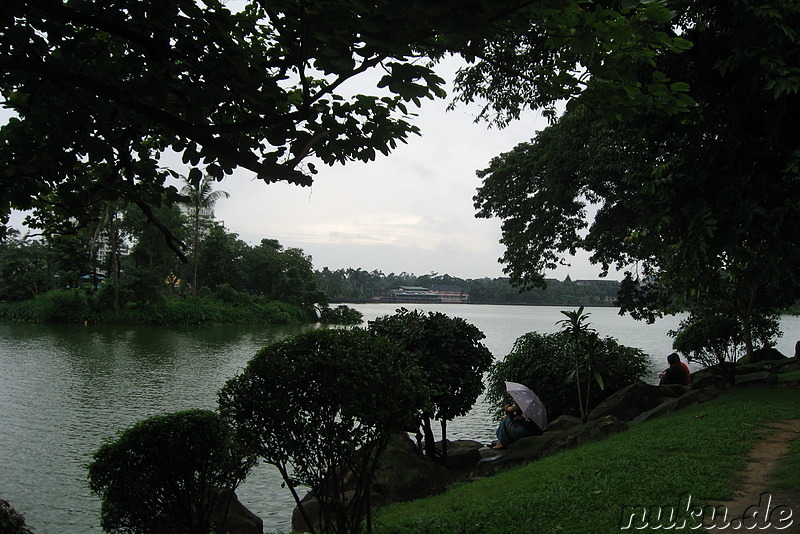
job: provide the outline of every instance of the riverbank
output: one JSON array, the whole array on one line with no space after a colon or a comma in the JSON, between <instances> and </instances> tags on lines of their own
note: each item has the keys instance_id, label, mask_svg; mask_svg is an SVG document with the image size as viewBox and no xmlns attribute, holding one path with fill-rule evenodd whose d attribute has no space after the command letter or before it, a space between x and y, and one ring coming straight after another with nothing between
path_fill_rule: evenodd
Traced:
<instances>
[{"instance_id":1,"label":"riverbank","mask_svg":"<svg viewBox=\"0 0 800 534\"><path fill-rule=\"evenodd\" d=\"M82 290L55 290L25 301L11 302L0 302L0 319L18 321L45 323L167 326L195 326L221 324L282 324L313 323L319 321L313 309L279 301L274 301L234 292L229 294L205 292L197 297L186 295L160 298L148 303L128 303L118 309Z\"/></svg>"},{"instance_id":2,"label":"riverbank","mask_svg":"<svg viewBox=\"0 0 800 534\"><path fill-rule=\"evenodd\" d=\"M632 512L672 507L684 510L733 500L741 483L749 452L756 444L775 432L774 422L800 419L800 392L795 381L794 386L755 386L734 388L717 398L638 425L602 441L576 448L485 479L457 486L437 497L384 507L376 513L376 531L381 533L520 532L606 533L619 531L629 521ZM736 500L758 506L762 492L776 491L766 482ZM796 473L800 450L796 434L789 454L779 465L793 464ZM796 494L800 489L800 477L782 481L781 494ZM646 531L655 530L655 522L643 525L640 514L633 519ZM730 509L728 520L740 517L746 510ZM796 527L800 520L797 502L793 502L794 522ZM674 532L692 532L686 513L687 526ZM786 503L772 502L772 508Z\"/></svg>"}]
</instances>

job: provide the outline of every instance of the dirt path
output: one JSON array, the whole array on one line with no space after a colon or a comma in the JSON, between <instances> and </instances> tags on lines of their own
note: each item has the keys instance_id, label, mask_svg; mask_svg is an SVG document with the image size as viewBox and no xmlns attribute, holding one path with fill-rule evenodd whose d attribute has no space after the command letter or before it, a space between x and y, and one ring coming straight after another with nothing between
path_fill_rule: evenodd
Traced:
<instances>
[{"instance_id":1,"label":"dirt path","mask_svg":"<svg viewBox=\"0 0 800 534\"><path fill-rule=\"evenodd\" d=\"M731 521L728 528L713 529L723 532L747 531L754 532L780 532L786 534L800 534L800 496L795 492L790 492L773 490L773 473L783 457L787 454L790 443L800 437L800 419L796 419L771 423L764 431L764 438L755 445L749 455L747 467L742 475L736 495L733 500L718 503L729 511L729 517L740 518L748 510L757 512L755 517L742 524ZM768 505L772 513L769 518L763 518ZM754 527L746 528L754 523Z\"/></svg>"}]
</instances>

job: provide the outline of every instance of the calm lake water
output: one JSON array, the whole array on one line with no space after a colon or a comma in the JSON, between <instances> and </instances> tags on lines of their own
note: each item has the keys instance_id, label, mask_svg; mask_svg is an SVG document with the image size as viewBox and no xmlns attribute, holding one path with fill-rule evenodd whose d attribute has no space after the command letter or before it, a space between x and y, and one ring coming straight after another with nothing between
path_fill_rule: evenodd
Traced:
<instances>
[{"instance_id":1,"label":"calm lake water","mask_svg":"<svg viewBox=\"0 0 800 534\"><path fill-rule=\"evenodd\" d=\"M0 496L26 515L27 522L39 534L99 533L99 501L88 491L85 466L101 443L129 425L151 415L192 408L215 408L217 390L264 345L311 327L213 327L198 329L142 327L112 327L0 323ZM454 305L407 306L465 318L486 333L485 343L497 359L503 359L519 336L530 331L551 332L558 329L556 322L564 318L557 307ZM672 344L666 332L676 327L679 319L672 316L649 326L618 315L616 308L589 308L591 326L603 335L617 338L623 344L639 347L652 357L654 372L661 369ZM293 502L288 491L280 487L280 478L270 466L259 466L237 492L241 500L264 520L265 531L289 531ZM485 405L479 402L470 414L448 424L448 437L491 441L495 426ZM800 317L784 317L782 325L785 334L776 347L785 354L792 355L800 332ZM395 312L396 304L356 304L367 320Z\"/></svg>"}]
</instances>

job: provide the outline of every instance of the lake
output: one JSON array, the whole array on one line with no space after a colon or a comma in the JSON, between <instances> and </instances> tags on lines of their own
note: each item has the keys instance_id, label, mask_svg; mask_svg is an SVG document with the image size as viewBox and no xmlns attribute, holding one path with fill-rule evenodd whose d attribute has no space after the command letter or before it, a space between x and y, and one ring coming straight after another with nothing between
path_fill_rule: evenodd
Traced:
<instances>
[{"instance_id":1,"label":"lake","mask_svg":"<svg viewBox=\"0 0 800 534\"><path fill-rule=\"evenodd\" d=\"M274 327L237 326L188 328L89 326L0 323L0 496L25 515L28 523L37 534L99 533L99 502L88 490L85 467L100 444L133 423L151 415L193 408L215 408L217 390L231 377L239 372L260 347L314 326ZM564 318L557 307L438 304L404 306L462 317L482 330L487 336L484 342L498 360L508 353L519 336L530 331L556 332L556 322ZM677 327L679 317L668 317L651 326L617 314L617 308L588 308L590 324L603 336L615 337L623 344L643 349L652 358L654 374L664 366L664 358L672 350L668 331ZM265 531L289 531L293 501L273 468L260 465L237 492L243 503L264 520ZM479 402L470 414L448 424L448 437L491 441L495 426L487 407ZM790 356L800 333L800 318L788 316L781 321L785 336L779 339L777 349ZM368 320L395 312L396 304L353 304Z\"/></svg>"}]
</instances>

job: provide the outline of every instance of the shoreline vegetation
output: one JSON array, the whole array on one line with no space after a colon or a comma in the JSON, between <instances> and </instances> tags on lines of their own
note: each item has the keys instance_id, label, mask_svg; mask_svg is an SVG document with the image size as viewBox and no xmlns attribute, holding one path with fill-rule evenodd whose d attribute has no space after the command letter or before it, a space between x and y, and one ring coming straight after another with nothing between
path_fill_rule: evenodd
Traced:
<instances>
[{"instance_id":1,"label":"shoreline vegetation","mask_svg":"<svg viewBox=\"0 0 800 534\"><path fill-rule=\"evenodd\" d=\"M353 286L332 285L317 273L316 287L313 282L301 291L286 291L294 297L290 302L240 291L227 284L221 284L213 288L203 287L194 296L188 291L177 290L162 293L148 300L122 300L122 305L115 305L111 287L104 284L97 289L87 286L76 288L53 289L28 300L0 300L0 320L48 323L174 326L195 326L225 324L359 324L363 315L345 304L350 303L389 302L390 288L403 283L455 287L464 292L476 291L466 304L537 305L566 306L578 305L599 306L612 306L617 286L600 281L596 283L549 280L548 289L521 293L512 287L507 279L462 280L448 275L400 278L375 271L371 272L350 269L348 274L342 270L333 273L347 280L359 278L352 273L365 273L367 281L356 291ZM413 306L413 303L395 302L399 306Z\"/></svg>"},{"instance_id":2,"label":"shoreline vegetation","mask_svg":"<svg viewBox=\"0 0 800 534\"><path fill-rule=\"evenodd\" d=\"M241 294L234 292L228 295L236 297L233 301L218 293L202 292L196 297L188 296L165 298L153 303L132 303L117 310L101 307L90 294L81 290L54 290L28 300L13 302L0 302L0 318L15 321L54 323L126 325L157 325L192 326L222 324L284 324L316 322L320 320L312 309L294 304Z\"/></svg>"},{"instance_id":3,"label":"shoreline vegetation","mask_svg":"<svg viewBox=\"0 0 800 534\"><path fill-rule=\"evenodd\" d=\"M796 377L789 376L794 382L781 381L782 386L742 386L726 391L716 399L689 407L635 426L601 441L584 445L481 480L457 485L441 495L387 506L376 511L375 531L379 533L522 532L603 533L620 531L631 520L630 530L652 531L669 527L669 520L656 518L651 513L661 510L667 514L675 508L677 525L672 525L673 532L692 532L690 511L702 510L707 521L711 508L731 499L740 488L740 476L752 447L775 431L773 422L800 418L800 391ZM800 487L800 478L785 475L786 468L796 471L800 458L800 441L795 440L766 485L759 491L780 491L780 495L796 495ZM742 519L743 510L728 510L727 522ZM760 525L771 518L774 528L780 517L776 514L758 519ZM797 507L798 502L773 502L773 510L780 505ZM758 507L760 493L754 493L751 504ZM797 523L799 510L794 509L793 520Z\"/></svg>"},{"instance_id":4,"label":"shoreline vegetation","mask_svg":"<svg viewBox=\"0 0 800 534\"><path fill-rule=\"evenodd\" d=\"M0 320L47 323L170 326L201 326L231 324L359 324L363 315L346 304L392 303L370 299L329 300L325 305L305 306L241 293L224 286L215 292L208 290L200 291L197 297L184 294L165 297L156 302L142 303L130 303L118 310L103 307L94 294L82 289L57 289L39 295L32 299L17 301L0 301ZM579 300L573 304L514 302L470 302L463 305L566 306L591 306L614 307L614 303L600 302L582 304ZM781 312L787 315L800 315L800 306L796 305ZM415 305L397 302L397 306L410 307Z\"/></svg>"},{"instance_id":5,"label":"shoreline vegetation","mask_svg":"<svg viewBox=\"0 0 800 534\"><path fill-rule=\"evenodd\" d=\"M619 282L595 281L548 280L548 288L521 293L505 278L473 280L463 280L446 275L433 277L408 275L408 278L350 269L330 273L350 282L332 284L317 271L316 286L312 282L300 291L287 290L288 299L272 298L237 289L226 283L213 288L203 287L193 296L190 291L181 289L159 292L146 299L126 299L126 292L122 292L119 306L115 305L111 285L102 284L96 289L87 285L81 287L52 289L27 299L0 299L0 319L6 320L44 323L156 325L194 326L220 324L287 324L298 323L357 324L362 320L359 313L345 305L352 303L391 303L391 288L398 288L401 284L454 287L470 296L465 304L547 306L613 306ZM357 273L367 275L358 287L352 281L358 278ZM410 306L414 303L396 302L397 306Z\"/></svg>"}]
</instances>

